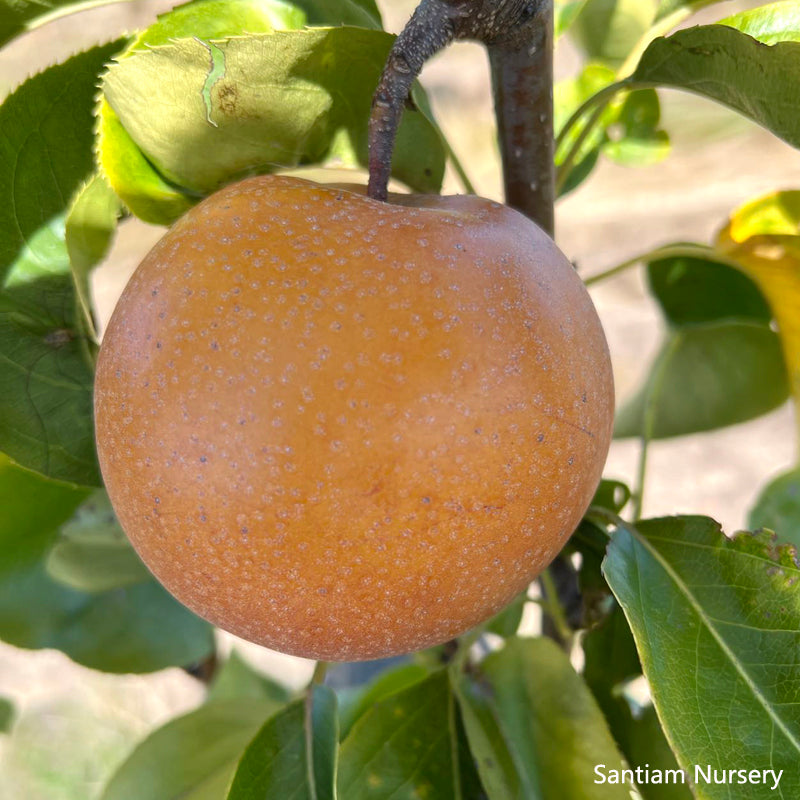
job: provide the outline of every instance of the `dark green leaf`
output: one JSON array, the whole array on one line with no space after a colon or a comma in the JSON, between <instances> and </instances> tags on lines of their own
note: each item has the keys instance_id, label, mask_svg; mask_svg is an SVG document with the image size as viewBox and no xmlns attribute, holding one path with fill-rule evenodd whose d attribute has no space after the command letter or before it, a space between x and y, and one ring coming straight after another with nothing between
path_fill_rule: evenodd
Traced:
<instances>
[{"instance_id":1,"label":"dark green leaf","mask_svg":"<svg viewBox=\"0 0 800 800\"><path fill-rule=\"evenodd\" d=\"M356 721L378 702L421 681L431 673L427 668L418 663L407 663L395 668L384 671L369 683L363 686L338 692L339 700L339 717L340 735L343 740L347 737Z\"/></svg>"},{"instance_id":2,"label":"dark green leaf","mask_svg":"<svg viewBox=\"0 0 800 800\"><path fill-rule=\"evenodd\" d=\"M174 665L185 665L201 659L211 650L213 639L210 626L185 609L152 580L132 587L95 594L89 594L68 588L53 580L46 572L44 559L57 535L58 527L68 521L78 505L86 499L88 492L49 481L3 460L0 464L0 595L0 638L19 647L60 649L77 662L96 669L114 672L147 672Z\"/></svg>"},{"instance_id":3,"label":"dark green leaf","mask_svg":"<svg viewBox=\"0 0 800 800\"><path fill-rule=\"evenodd\" d=\"M329 800L334 797L334 786L338 740L338 729L335 694L325 686L315 686L311 711L311 730L307 729L308 699L298 700L270 719L262 728L248 746L240 761L227 796L228 800L263 800L267 798L292 798L296 800ZM308 782L314 779L314 789Z\"/></svg>"},{"instance_id":4,"label":"dark green leaf","mask_svg":"<svg viewBox=\"0 0 800 800\"><path fill-rule=\"evenodd\" d=\"M773 316L769 306L755 283L741 271L722 263L698 258L677 257L650 262L646 270L650 289L658 301L668 321L673 325L681 326L727 319L748 319L768 325Z\"/></svg>"},{"instance_id":5,"label":"dark green leaf","mask_svg":"<svg viewBox=\"0 0 800 800\"><path fill-rule=\"evenodd\" d=\"M726 538L715 521L697 516L647 521L618 530L611 541L604 572L631 625L659 717L681 765L695 778L695 764L720 769L772 769L784 771L780 785L784 798L794 796L800 786L800 717L796 712L800 681L797 653L800 642L800 594L797 590L800 573L794 549L779 546L767 535L740 534L732 540ZM732 786L707 783L700 777L700 796L713 800L732 797ZM763 785L737 784L734 788L736 800L772 796Z\"/></svg>"},{"instance_id":6,"label":"dark green leaf","mask_svg":"<svg viewBox=\"0 0 800 800\"><path fill-rule=\"evenodd\" d=\"M590 505L608 509L618 514L625 506L631 498L631 490L626 484L620 481L611 479L603 479L597 489Z\"/></svg>"},{"instance_id":7,"label":"dark green leaf","mask_svg":"<svg viewBox=\"0 0 800 800\"><path fill-rule=\"evenodd\" d=\"M602 763L610 769L622 769L623 763L598 707L585 683L574 671L566 654L551 639L509 639L503 649L486 657L480 668L485 680L469 690L469 697L478 701L464 703L467 692L462 689L459 695L466 728L481 777L491 800L507 800L514 797L548 800L605 800L630 800L630 785L597 784L594 766ZM512 762L518 774L513 775Z\"/></svg>"},{"instance_id":8,"label":"dark green leaf","mask_svg":"<svg viewBox=\"0 0 800 800\"><path fill-rule=\"evenodd\" d=\"M15 715L15 709L13 704L8 698L0 697L0 734L7 733L9 732L13 724Z\"/></svg>"},{"instance_id":9,"label":"dark green leaf","mask_svg":"<svg viewBox=\"0 0 800 800\"><path fill-rule=\"evenodd\" d=\"M749 516L748 526L753 529L765 527L775 532L781 540L800 547L800 469L793 469L772 480L761 492Z\"/></svg>"},{"instance_id":10,"label":"dark green leaf","mask_svg":"<svg viewBox=\"0 0 800 800\"><path fill-rule=\"evenodd\" d=\"M288 690L254 668L233 649L229 657L218 671L212 684L207 698L209 702L226 701L250 698L254 700L269 700L279 705L283 705L290 699Z\"/></svg>"},{"instance_id":11,"label":"dark green leaf","mask_svg":"<svg viewBox=\"0 0 800 800\"><path fill-rule=\"evenodd\" d=\"M322 685L315 685L311 688L310 717L306 715L306 743L311 752L311 779L314 787L313 800L336 800L336 791L339 743L340 736L338 724L337 697L332 690Z\"/></svg>"},{"instance_id":12,"label":"dark green leaf","mask_svg":"<svg viewBox=\"0 0 800 800\"><path fill-rule=\"evenodd\" d=\"M347 800L409 800L420 797L437 798L458 798L459 765L453 723L453 702L447 672L441 669L424 680L379 701L356 722L341 747L338 788L340 797Z\"/></svg>"},{"instance_id":13,"label":"dark green leaf","mask_svg":"<svg viewBox=\"0 0 800 800\"><path fill-rule=\"evenodd\" d=\"M573 24L571 31L590 59L607 63L614 66L619 66L654 22L657 8L657 0L587 0Z\"/></svg>"},{"instance_id":14,"label":"dark green leaf","mask_svg":"<svg viewBox=\"0 0 800 800\"><path fill-rule=\"evenodd\" d=\"M273 702L263 699L248 698L208 703L195 711L172 720L142 741L113 776L105 789L101 800L223 800L240 757L263 723L280 708Z\"/></svg>"},{"instance_id":15,"label":"dark green leaf","mask_svg":"<svg viewBox=\"0 0 800 800\"><path fill-rule=\"evenodd\" d=\"M708 430L745 421L774 409L788 398L789 390L787 371L779 336L769 327L772 311L755 283L743 272L709 258L674 257L651 262L648 266L648 283L670 326L660 352L643 387L618 413L616 433L618 437L647 435L651 438L661 438Z\"/></svg>"},{"instance_id":16,"label":"dark green leaf","mask_svg":"<svg viewBox=\"0 0 800 800\"><path fill-rule=\"evenodd\" d=\"M93 369L83 321L79 316L64 237L64 215L71 198L92 170L93 110L98 75L103 65L121 46L120 41L85 52L28 80L0 106L0 274L0 448L23 466L57 479L85 485L100 485L94 449L91 400Z\"/></svg>"},{"instance_id":17,"label":"dark green leaf","mask_svg":"<svg viewBox=\"0 0 800 800\"><path fill-rule=\"evenodd\" d=\"M93 170L93 111L97 89L98 75L106 63L121 47L124 41L118 40L80 54L31 78L14 91L0 106L0 130L4 131L0 143L0 280L4 279L14 263L24 254L31 239L40 231L52 226L54 219L63 216L72 197Z\"/></svg>"},{"instance_id":18,"label":"dark green leaf","mask_svg":"<svg viewBox=\"0 0 800 800\"><path fill-rule=\"evenodd\" d=\"M779 338L768 326L748 322L720 322L671 330L653 366L647 384L619 411L614 435L620 437L648 435L648 438L662 438L709 430L746 421L776 408L789 397L788 378Z\"/></svg>"},{"instance_id":19,"label":"dark green leaf","mask_svg":"<svg viewBox=\"0 0 800 800\"><path fill-rule=\"evenodd\" d=\"M668 37L654 40L644 53L631 79L634 85L663 86L689 90L726 105L768 129L794 146L800 146L800 94L786 89L800 81L800 43L794 39L767 46L751 36L729 27L736 24L738 18L730 17L721 25L699 26L679 31Z\"/></svg>"},{"instance_id":20,"label":"dark green leaf","mask_svg":"<svg viewBox=\"0 0 800 800\"><path fill-rule=\"evenodd\" d=\"M534 798L538 800L541 796L530 782L527 772L515 763L515 756L501 727L498 712L493 701L491 688L483 682L460 676L455 676L453 683L467 739L480 778L490 800L512 800Z\"/></svg>"},{"instance_id":21,"label":"dark green leaf","mask_svg":"<svg viewBox=\"0 0 800 800\"><path fill-rule=\"evenodd\" d=\"M71 519L61 526L58 537L46 557L46 570L51 577L66 586L86 592L102 592L152 580L152 576L134 551L115 516L106 492L100 489L79 507Z\"/></svg>"},{"instance_id":22,"label":"dark green leaf","mask_svg":"<svg viewBox=\"0 0 800 800\"><path fill-rule=\"evenodd\" d=\"M678 770L679 766L670 749L652 705L634 708L632 701L627 699L624 692L626 682L641 675L642 671L633 636L621 608L614 602L612 611L601 624L587 633L582 642L585 659L584 678L603 712L613 735L630 766L654 770ZM640 782L639 790L645 800L691 800L693 794L684 783L664 783L660 784Z\"/></svg>"},{"instance_id":23,"label":"dark green leaf","mask_svg":"<svg viewBox=\"0 0 800 800\"><path fill-rule=\"evenodd\" d=\"M104 81L105 98L141 151L171 183L197 194L207 193L238 176L335 158L350 165L367 163L367 127L372 95L393 38L381 32L341 27L260 34L211 43L195 39L184 39L143 52L133 52L111 68ZM393 161L393 174L416 190L432 192L440 188L444 166L444 150L437 130L420 111L406 111ZM123 198L126 193L111 181ZM209 75L209 62L217 65ZM102 152L103 163L110 155Z\"/></svg>"}]
</instances>

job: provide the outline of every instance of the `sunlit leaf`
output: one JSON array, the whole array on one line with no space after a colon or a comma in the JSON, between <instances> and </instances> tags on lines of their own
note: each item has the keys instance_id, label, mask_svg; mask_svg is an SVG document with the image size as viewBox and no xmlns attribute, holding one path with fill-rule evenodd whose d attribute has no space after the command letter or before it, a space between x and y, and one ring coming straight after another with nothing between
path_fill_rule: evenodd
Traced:
<instances>
[{"instance_id":1,"label":"sunlit leaf","mask_svg":"<svg viewBox=\"0 0 800 800\"><path fill-rule=\"evenodd\" d=\"M223 40L187 38L142 51L134 51L111 67L104 80L104 96L117 118L107 116L99 157L114 187L132 209L151 221L170 222L181 207L179 193L193 200L240 176L335 159L346 165L367 165L367 125L374 89L393 39L390 35L365 29L341 27L255 34ZM441 186L445 156L439 133L422 111L408 108L401 125L393 161L393 175L420 192L436 192ZM144 155L133 173L116 147L129 150L133 143ZM112 134L117 120L126 129L128 139Z\"/></svg>"},{"instance_id":2,"label":"sunlit leaf","mask_svg":"<svg viewBox=\"0 0 800 800\"><path fill-rule=\"evenodd\" d=\"M726 257L734 260L756 283L767 300L777 323L796 407L800 407L800 234L800 192L779 192L746 204L732 215L729 223L718 235L716 246Z\"/></svg>"},{"instance_id":3,"label":"sunlit leaf","mask_svg":"<svg viewBox=\"0 0 800 800\"><path fill-rule=\"evenodd\" d=\"M614 534L605 564L605 574L630 623L661 722L681 766L695 779L695 764L718 769L783 769L780 788L787 798L800 786L800 718L795 711L800 689L800 666L796 657L800 639L800 573L794 549L779 546L768 536L739 535L730 541L712 520L698 516L647 521L620 529ZM731 785L701 782L698 796L712 800L731 798ZM765 798L769 784L737 783L734 796L746 800Z\"/></svg>"}]
</instances>

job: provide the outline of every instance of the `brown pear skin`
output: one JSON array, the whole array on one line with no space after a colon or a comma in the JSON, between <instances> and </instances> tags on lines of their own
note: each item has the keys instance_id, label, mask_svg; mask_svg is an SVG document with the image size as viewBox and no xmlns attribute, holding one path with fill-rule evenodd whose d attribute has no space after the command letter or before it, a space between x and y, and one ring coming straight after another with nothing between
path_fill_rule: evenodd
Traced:
<instances>
[{"instance_id":1,"label":"brown pear skin","mask_svg":"<svg viewBox=\"0 0 800 800\"><path fill-rule=\"evenodd\" d=\"M171 228L138 267L118 303L101 346L95 386L96 437L102 473L114 508L133 546L159 581L184 605L233 634L285 653L332 661L371 659L414 651L454 638L502 609L550 563L577 526L598 485L611 438L614 392L607 344L592 301L569 261L534 223L507 207L478 197L393 196L387 204L357 192L284 176L259 176L228 186L193 208Z\"/></svg>"}]
</instances>

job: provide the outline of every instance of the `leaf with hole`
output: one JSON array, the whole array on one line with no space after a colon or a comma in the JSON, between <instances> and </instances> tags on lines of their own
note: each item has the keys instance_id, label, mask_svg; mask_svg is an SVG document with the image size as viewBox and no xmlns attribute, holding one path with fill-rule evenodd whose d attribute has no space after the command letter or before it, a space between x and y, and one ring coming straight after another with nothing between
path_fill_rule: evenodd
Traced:
<instances>
[{"instance_id":1,"label":"leaf with hole","mask_svg":"<svg viewBox=\"0 0 800 800\"><path fill-rule=\"evenodd\" d=\"M163 181L188 197L197 198L240 176L336 159L345 165L367 165L367 124L374 90L393 38L379 31L343 27L255 34L218 41L182 39L145 51L134 51L111 67L103 82L104 97L129 137L152 164ZM435 192L441 187L445 155L439 132L422 111L410 109L404 114L393 159L393 175L419 192ZM135 212L141 204L152 222L158 217L158 205L147 200L146 186L127 187L111 178L112 184ZM101 163L111 160L124 165L126 160L114 155L115 138L101 141ZM167 208L177 199L166 195Z\"/></svg>"}]
</instances>

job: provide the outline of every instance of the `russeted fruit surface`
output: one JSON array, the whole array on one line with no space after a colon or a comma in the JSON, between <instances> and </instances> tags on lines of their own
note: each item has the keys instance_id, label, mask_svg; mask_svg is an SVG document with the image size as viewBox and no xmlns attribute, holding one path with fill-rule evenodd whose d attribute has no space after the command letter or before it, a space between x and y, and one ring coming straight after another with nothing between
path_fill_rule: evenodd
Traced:
<instances>
[{"instance_id":1,"label":"russeted fruit surface","mask_svg":"<svg viewBox=\"0 0 800 800\"><path fill-rule=\"evenodd\" d=\"M124 290L102 343L96 381L96 430L101 467L114 509L138 553L163 585L192 610L230 632L280 651L326 660L369 659L415 650L452 638L501 609L551 561L578 523L596 489L609 445L613 412L613 384L606 341L589 296L567 259L538 227L513 210L477 197L397 197L385 204L353 191L288 177L252 177L215 193L180 219L145 258Z\"/></svg>"}]
</instances>

